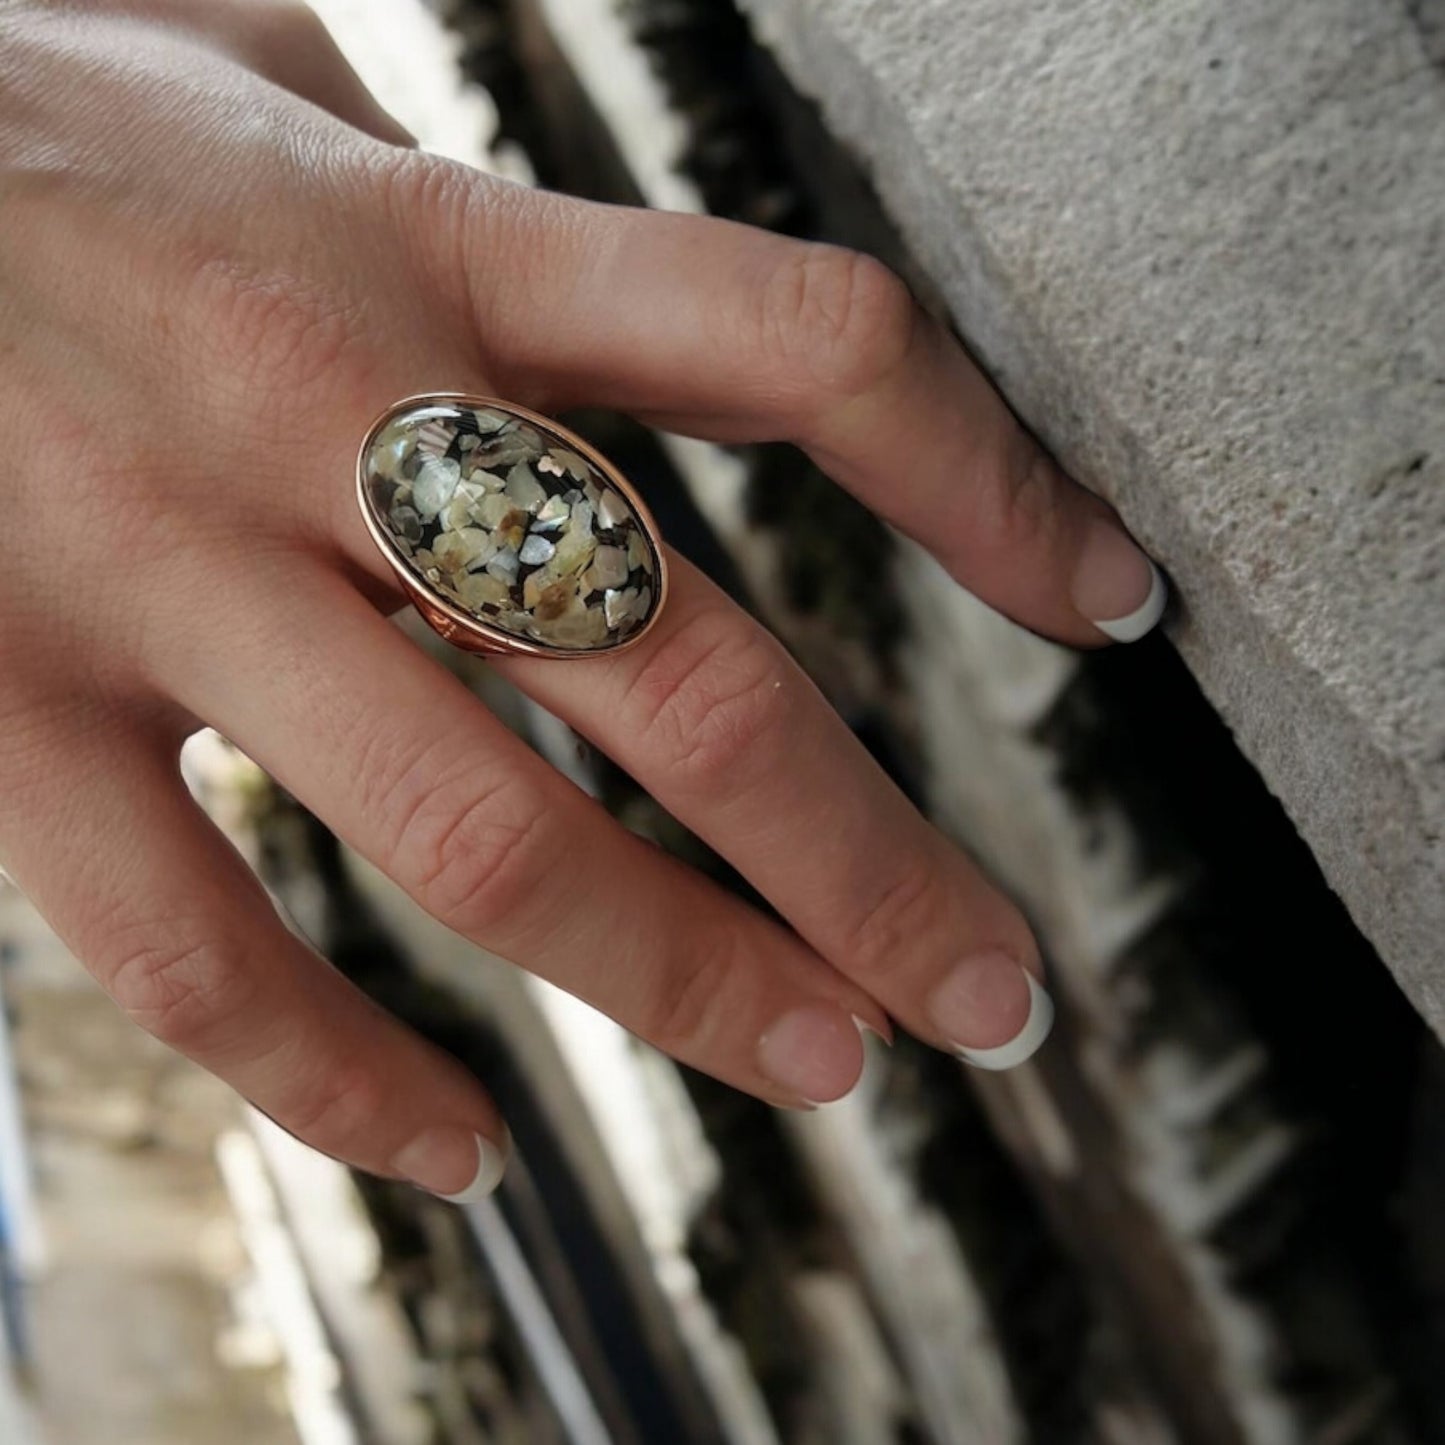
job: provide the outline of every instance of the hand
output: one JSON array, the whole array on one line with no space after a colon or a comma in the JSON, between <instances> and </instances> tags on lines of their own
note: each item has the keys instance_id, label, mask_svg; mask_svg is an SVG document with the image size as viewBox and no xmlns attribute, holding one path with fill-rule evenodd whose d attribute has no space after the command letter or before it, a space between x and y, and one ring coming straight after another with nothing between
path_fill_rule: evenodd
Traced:
<instances>
[{"instance_id":1,"label":"hand","mask_svg":"<svg viewBox=\"0 0 1445 1445\"><path fill-rule=\"evenodd\" d=\"M437 388L496 394L551 413L583 403L623 409L661 427L722 441L790 439L890 522L926 542L959 580L1025 626L1084 647L1153 623L1157 575L1106 506L1062 476L893 275L866 257L706 219L602 207L518 187L415 152L350 74L309 12L271 4L162 0L56 6L13 0L0 9L0 405L7 460L0 486L0 861L123 1008L161 1039L210 1068L301 1138L348 1163L456 1197L485 1190L500 1173L506 1130L471 1075L382 1012L283 928L251 873L194 805L177 773L179 744L202 724L220 729L442 922L588 1001L681 1060L781 1106L834 1099L854 1084L863 1060L855 1019L887 1034L889 1014L924 1039L999 1065L1041 1038L1038 950L1018 910L900 796L777 643L681 559L666 612L645 642L614 659L499 661L509 679L595 742L754 883L792 927L772 922L627 832L520 742L385 619L401 599L357 512L350 476L356 443L376 411L401 396Z\"/></svg>"}]
</instances>

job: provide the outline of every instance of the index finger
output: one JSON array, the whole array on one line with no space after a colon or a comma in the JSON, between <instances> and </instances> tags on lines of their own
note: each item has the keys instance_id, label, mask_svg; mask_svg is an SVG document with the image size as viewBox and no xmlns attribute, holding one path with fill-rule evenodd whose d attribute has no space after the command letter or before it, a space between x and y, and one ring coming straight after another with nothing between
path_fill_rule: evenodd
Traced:
<instances>
[{"instance_id":1,"label":"index finger","mask_svg":"<svg viewBox=\"0 0 1445 1445\"><path fill-rule=\"evenodd\" d=\"M505 367L522 372L553 406L583 401L632 411L665 428L722 441L793 440L871 509L931 550L959 581L991 605L1033 630L1081 646L1137 639L1156 624L1167 598L1162 577L1106 503L1067 477L1024 428L957 342L915 303L904 284L879 261L838 247L796 241L717 219L592 205L547 197L545 205L503 204L501 222L472 229L478 243L471 279L479 333ZM497 272L497 246L521 246L555 284L497 293L487 283Z\"/></svg>"}]
</instances>

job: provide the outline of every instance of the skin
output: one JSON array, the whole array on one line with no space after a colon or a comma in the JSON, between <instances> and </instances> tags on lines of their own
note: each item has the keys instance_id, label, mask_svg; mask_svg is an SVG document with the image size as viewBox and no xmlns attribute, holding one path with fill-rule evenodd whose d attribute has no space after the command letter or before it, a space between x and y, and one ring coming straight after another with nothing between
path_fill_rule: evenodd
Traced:
<instances>
[{"instance_id":1,"label":"skin","mask_svg":"<svg viewBox=\"0 0 1445 1445\"><path fill-rule=\"evenodd\" d=\"M386 620L402 601L356 510L351 481L355 442L382 406L429 388L497 394L549 413L581 403L623 408L659 426L721 441L789 439L901 530L919 533L958 580L1023 625L1080 647L1106 641L1073 601L1082 574L1119 616L1141 601L1145 564L1110 511L1047 460L954 342L875 261L715 220L602 207L518 187L418 153L361 87L308 11L264 2L0 3L0 496L10 520L0 534L0 862L123 1009L162 1040L217 1073L303 1140L356 1166L451 1193L473 1177L477 1134L501 1144L505 1127L472 1076L379 1010L282 926L249 870L187 795L176 765L181 742L205 724L229 736L348 842L451 928L582 997L677 1058L781 1106L839 1097L856 1081L863 1055L853 1016L887 1035L890 1016L932 1044L998 1045L1018 1032L1028 1005L1024 982L975 989L967 1039L944 1036L926 1002L960 959L999 951L1038 974L1038 950L1020 912L898 794L778 644L681 558L668 608L644 644L613 659L498 662L507 677L604 749L751 879L787 923L770 921L631 835L529 750ZM909 485L898 485L891 437L912 432Z\"/></svg>"}]
</instances>

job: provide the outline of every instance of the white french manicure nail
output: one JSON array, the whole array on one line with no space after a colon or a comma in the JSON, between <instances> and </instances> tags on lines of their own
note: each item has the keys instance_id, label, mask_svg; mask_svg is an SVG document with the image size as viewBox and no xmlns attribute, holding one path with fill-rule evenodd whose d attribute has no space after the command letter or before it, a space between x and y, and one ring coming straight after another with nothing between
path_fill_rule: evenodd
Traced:
<instances>
[{"instance_id":1,"label":"white french manicure nail","mask_svg":"<svg viewBox=\"0 0 1445 1445\"><path fill-rule=\"evenodd\" d=\"M1167 601L1167 586L1159 569L1150 561L1149 566L1151 577L1150 591L1139 607L1124 616L1112 619L1091 619L1096 627L1116 641L1126 643L1135 641L1147 634L1159 621Z\"/></svg>"},{"instance_id":2,"label":"white french manicure nail","mask_svg":"<svg viewBox=\"0 0 1445 1445\"><path fill-rule=\"evenodd\" d=\"M505 1172L508 1150L463 1127L441 1126L425 1130L400 1151L391 1162L394 1169L414 1185L449 1202L463 1204L478 1202L494 1191ZM462 1171L474 1166L473 1178L457 1192L445 1192L443 1186L465 1176Z\"/></svg>"},{"instance_id":3,"label":"white french manicure nail","mask_svg":"<svg viewBox=\"0 0 1445 1445\"><path fill-rule=\"evenodd\" d=\"M1029 972L1025 971L1030 997L1029 1013L1020 1031L1012 1040L993 1048L969 1048L957 1046L959 1056L973 1066L990 1071L1000 1071L1012 1068L1032 1057L1047 1039L1054 1023L1055 1009L1051 997Z\"/></svg>"},{"instance_id":4,"label":"white french manicure nail","mask_svg":"<svg viewBox=\"0 0 1445 1445\"><path fill-rule=\"evenodd\" d=\"M858 1015L851 1015L855 1025L864 1037L865 1046L869 1036L879 1040L886 1047L891 1047L890 1040L871 1024Z\"/></svg>"},{"instance_id":5,"label":"white french manicure nail","mask_svg":"<svg viewBox=\"0 0 1445 1445\"><path fill-rule=\"evenodd\" d=\"M457 1193L440 1195L446 1201L456 1204L467 1204L479 1202L492 1194L500 1183L506 1168L506 1160L503 1152L480 1135L476 1135L478 1154L478 1165L476 1174L470 1184Z\"/></svg>"},{"instance_id":6,"label":"white french manicure nail","mask_svg":"<svg viewBox=\"0 0 1445 1445\"><path fill-rule=\"evenodd\" d=\"M1131 642L1143 636L1159 621L1168 596L1162 573L1115 517L1095 516L1087 522L1077 547L1070 584L1071 600L1078 615L1114 641Z\"/></svg>"}]
</instances>

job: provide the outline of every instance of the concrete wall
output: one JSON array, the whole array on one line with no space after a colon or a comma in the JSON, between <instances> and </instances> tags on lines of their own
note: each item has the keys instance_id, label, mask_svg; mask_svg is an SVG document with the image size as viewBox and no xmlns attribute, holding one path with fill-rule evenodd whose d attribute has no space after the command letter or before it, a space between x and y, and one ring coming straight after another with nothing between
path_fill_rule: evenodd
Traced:
<instances>
[{"instance_id":1,"label":"concrete wall","mask_svg":"<svg viewBox=\"0 0 1445 1445\"><path fill-rule=\"evenodd\" d=\"M1169 636L1311 846L1332 885L1436 1031L1445 1031L1445 384L1445 94L1438 5L1320 0L1284 6L1269 0L1103 0L1086 6L1042 0L1000 6L976 0L744 0L760 37L868 166L876 186L970 342L1016 407L1078 477L1112 499L1176 584Z\"/></svg>"}]
</instances>

